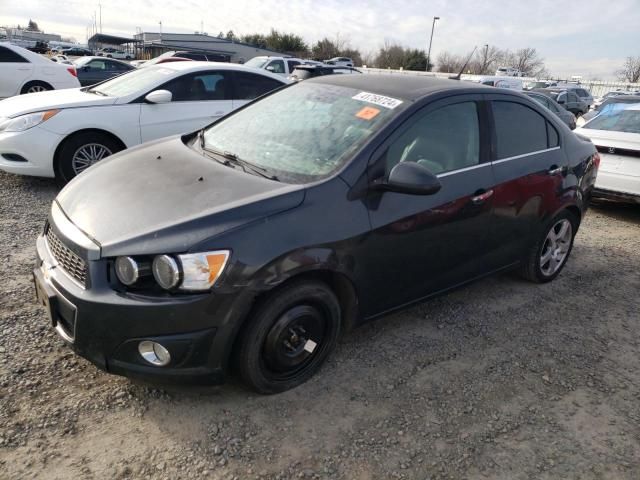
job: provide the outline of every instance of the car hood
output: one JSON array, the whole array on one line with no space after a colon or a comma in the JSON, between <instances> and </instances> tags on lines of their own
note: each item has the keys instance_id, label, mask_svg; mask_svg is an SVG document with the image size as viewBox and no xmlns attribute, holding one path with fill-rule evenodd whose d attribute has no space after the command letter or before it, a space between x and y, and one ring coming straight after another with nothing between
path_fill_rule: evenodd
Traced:
<instances>
[{"instance_id":1,"label":"car hood","mask_svg":"<svg viewBox=\"0 0 640 480\"><path fill-rule=\"evenodd\" d=\"M180 137L171 137L130 149L105 160L87 170L70 182L59 194L56 201L70 221L100 246L102 257L125 255L186 252L197 243L239 226L298 206L304 200L304 187L273 181L223 165L186 146Z\"/></svg>"},{"instance_id":2,"label":"car hood","mask_svg":"<svg viewBox=\"0 0 640 480\"><path fill-rule=\"evenodd\" d=\"M56 90L20 95L5 99L0 101L0 117L13 117L25 114L54 109L59 109L94 106L114 104L117 99L116 97L106 97L88 93L79 88Z\"/></svg>"}]
</instances>

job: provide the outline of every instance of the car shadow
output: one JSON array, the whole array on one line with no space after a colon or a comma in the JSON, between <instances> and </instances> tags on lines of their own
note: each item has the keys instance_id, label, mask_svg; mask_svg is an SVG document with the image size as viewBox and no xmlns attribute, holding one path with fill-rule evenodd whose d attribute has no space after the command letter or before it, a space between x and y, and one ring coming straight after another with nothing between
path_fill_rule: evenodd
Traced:
<instances>
[{"instance_id":1,"label":"car shadow","mask_svg":"<svg viewBox=\"0 0 640 480\"><path fill-rule=\"evenodd\" d=\"M640 224L640 205L635 204L614 202L602 200L592 201L590 208L591 210L611 217L621 221L632 223Z\"/></svg>"}]
</instances>

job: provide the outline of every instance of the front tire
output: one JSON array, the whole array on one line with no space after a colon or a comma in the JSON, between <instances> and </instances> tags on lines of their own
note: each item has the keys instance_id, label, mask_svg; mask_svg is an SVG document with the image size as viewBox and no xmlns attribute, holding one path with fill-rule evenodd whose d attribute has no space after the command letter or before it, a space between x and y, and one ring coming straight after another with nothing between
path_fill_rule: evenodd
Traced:
<instances>
[{"instance_id":1,"label":"front tire","mask_svg":"<svg viewBox=\"0 0 640 480\"><path fill-rule=\"evenodd\" d=\"M20 94L24 94L35 93L46 91L53 90L53 87L49 84L45 82L39 81L32 81L25 84L22 88Z\"/></svg>"},{"instance_id":2,"label":"front tire","mask_svg":"<svg viewBox=\"0 0 640 480\"><path fill-rule=\"evenodd\" d=\"M63 185L92 165L111 155L123 150L123 146L112 138L100 132L82 132L69 137L64 143L61 149L57 160L56 177L59 184Z\"/></svg>"},{"instance_id":3,"label":"front tire","mask_svg":"<svg viewBox=\"0 0 640 480\"><path fill-rule=\"evenodd\" d=\"M548 222L542 230L542 233L537 242L531 246L521 267L521 275L528 280L538 283L550 282L558 276L566 264L571 252L579 224L577 218L570 211L563 211Z\"/></svg>"},{"instance_id":4,"label":"front tire","mask_svg":"<svg viewBox=\"0 0 640 480\"><path fill-rule=\"evenodd\" d=\"M341 325L341 310L336 296L326 284L316 281L296 282L277 291L261 302L241 333L235 356L236 366L243 380L254 390L263 394L273 394L294 388L311 378L321 366L336 345Z\"/></svg>"}]
</instances>

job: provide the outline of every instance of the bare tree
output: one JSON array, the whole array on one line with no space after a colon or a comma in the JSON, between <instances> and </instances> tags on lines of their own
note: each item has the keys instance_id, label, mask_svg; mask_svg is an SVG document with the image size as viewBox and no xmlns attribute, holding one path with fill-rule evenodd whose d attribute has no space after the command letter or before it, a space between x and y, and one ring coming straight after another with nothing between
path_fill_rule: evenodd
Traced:
<instances>
[{"instance_id":1,"label":"bare tree","mask_svg":"<svg viewBox=\"0 0 640 480\"><path fill-rule=\"evenodd\" d=\"M474 74L483 75L492 75L498 67L498 63L504 53L497 47L487 45L476 52L475 57L469 64L469 68Z\"/></svg>"},{"instance_id":2,"label":"bare tree","mask_svg":"<svg viewBox=\"0 0 640 480\"><path fill-rule=\"evenodd\" d=\"M623 81L627 81L631 83L640 83L640 55L635 57L627 57L625 63L621 69L615 72L616 76Z\"/></svg>"},{"instance_id":3,"label":"bare tree","mask_svg":"<svg viewBox=\"0 0 640 480\"><path fill-rule=\"evenodd\" d=\"M501 60L504 66L512 67L520 71L523 76L536 77L544 76L546 72L544 62L544 60L540 57L535 48L528 47L520 49L514 52L508 50L504 51Z\"/></svg>"},{"instance_id":4,"label":"bare tree","mask_svg":"<svg viewBox=\"0 0 640 480\"><path fill-rule=\"evenodd\" d=\"M458 73L462 68L464 64L466 59L459 55L453 54L447 51L442 51L438 56L436 60L437 69L439 72L450 73Z\"/></svg>"}]
</instances>

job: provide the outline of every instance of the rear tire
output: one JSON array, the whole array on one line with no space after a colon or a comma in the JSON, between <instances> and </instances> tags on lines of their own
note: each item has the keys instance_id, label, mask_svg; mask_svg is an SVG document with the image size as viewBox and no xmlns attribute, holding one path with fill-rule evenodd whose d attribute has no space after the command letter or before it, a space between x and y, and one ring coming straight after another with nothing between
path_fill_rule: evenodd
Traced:
<instances>
[{"instance_id":1,"label":"rear tire","mask_svg":"<svg viewBox=\"0 0 640 480\"><path fill-rule=\"evenodd\" d=\"M99 132L82 132L74 135L65 140L60 151L57 159L56 172L56 179L61 186L67 183L73 178L90 166L107 157L124 149L120 143L107 135Z\"/></svg>"},{"instance_id":2,"label":"rear tire","mask_svg":"<svg viewBox=\"0 0 640 480\"><path fill-rule=\"evenodd\" d=\"M53 90L53 87L49 84L45 82L39 81L32 81L25 84L22 88L20 94L36 93L46 91Z\"/></svg>"},{"instance_id":3,"label":"rear tire","mask_svg":"<svg viewBox=\"0 0 640 480\"><path fill-rule=\"evenodd\" d=\"M294 388L311 378L321 366L336 345L341 325L341 312L337 298L330 288L322 282L314 281L305 281L291 284L274 293L260 303L241 333L235 353L235 364L241 376L248 386L261 394L273 394Z\"/></svg>"},{"instance_id":4,"label":"rear tire","mask_svg":"<svg viewBox=\"0 0 640 480\"><path fill-rule=\"evenodd\" d=\"M530 247L521 267L520 273L523 278L536 283L545 283L554 280L560 273L566 264L571 252L579 224L578 219L570 211L563 211L547 222L535 244Z\"/></svg>"}]
</instances>

